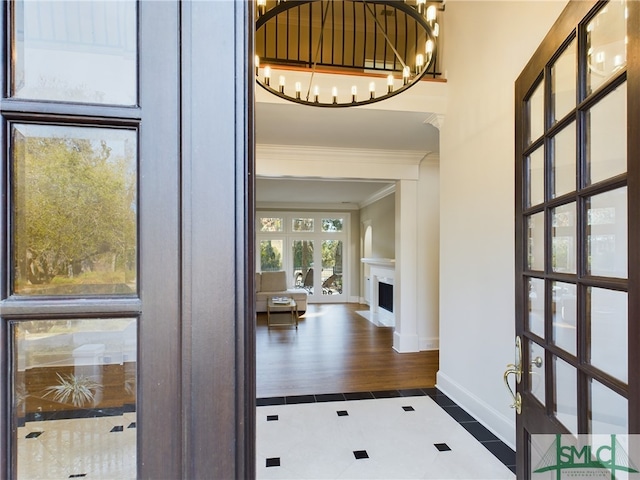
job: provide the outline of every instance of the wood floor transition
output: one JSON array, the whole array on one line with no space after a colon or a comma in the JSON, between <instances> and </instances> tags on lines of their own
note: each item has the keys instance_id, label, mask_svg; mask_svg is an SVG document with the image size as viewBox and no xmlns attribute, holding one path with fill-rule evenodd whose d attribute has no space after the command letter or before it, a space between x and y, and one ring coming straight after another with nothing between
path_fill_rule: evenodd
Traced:
<instances>
[{"instance_id":1,"label":"wood floor transition","mask_svg":"<svg viewBox=\"0 0 640 480\"><path fill-rule=\"evenodd\" d=\"M280 396L407 389L434 386L438 367L438 351L399 354L393 348L393 328L376 326L358 314L359 310L368 310L368 306L356 304L313 304L300 319L298 329L291 326L267 326L266 314L258 313L256 334L257 398Z\"/></svg>"}]
</instances>

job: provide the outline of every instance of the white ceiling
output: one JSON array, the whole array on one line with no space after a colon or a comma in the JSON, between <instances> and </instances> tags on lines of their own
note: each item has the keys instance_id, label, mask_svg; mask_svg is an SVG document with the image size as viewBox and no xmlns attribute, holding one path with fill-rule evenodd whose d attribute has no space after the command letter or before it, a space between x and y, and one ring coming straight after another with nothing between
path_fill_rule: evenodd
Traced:
<instances>
[{"instance_id":1,"label":"white ceiling","mask_svg":"<svg viewBox=\"0 0 640 480\"><path fill-rule=\"evenodd\" d=\"M256 105L256 144L299 146L311 146L360 149L376 149L404 151L439 152L439 130L426 121L429 115L423 111L401 111L372 108L376 105L383 105L386 101L364 107L328 108L306 106L293 103L258 101ZM334 181L324 181L316 179L270 178L257 180L256 199L258 205L266 203L305 203L360 204L390 184L382 182ZM409 95L410 90L401 95Z\"/></svg>"},{"instance_id":2,"label":"white ceiling","mask_svg":"<svg viewBox=\"0 0 640 480\"><path fill-rule=\"evenodd\" d=\"M366 200L376 196L387 190L391 184L387 182L359 181L328 181L319 179L259 178L256 181L257 199L259 206L264 207L271 205L280 206L279 204L286 203L293 207L307 207L313 204L319 205L338 204L342 205L347 209L360 205Z\"/></svg>"},{"instance_id":3,"label":"white ceiling","mask_svg":"<svg viewBox=\"0 0 640 480\"><path fill-rule=\"evenodd\" d=\"M432 125L425 122L426 114L422 112L409 112L375 109L359 107L331 108L315 107L295 104L256 103L256 140L258 144L322 146L342 148L400 150L439 152L439 131Z\"/></svg>"}]
</instances>

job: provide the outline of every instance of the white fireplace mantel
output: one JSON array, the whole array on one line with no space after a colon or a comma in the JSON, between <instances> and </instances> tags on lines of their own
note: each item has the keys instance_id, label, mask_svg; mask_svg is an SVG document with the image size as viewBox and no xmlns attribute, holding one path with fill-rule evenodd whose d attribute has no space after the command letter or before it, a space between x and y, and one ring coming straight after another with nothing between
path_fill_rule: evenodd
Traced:
<instances>
[{"instance_id":1,"label":"white fireplace mantel","mask_svg":"<svg viewBox=\"0 0 640 480\"><path fill-rule=\"evenodd\" d=\"M361 262L372 266L376 266L389 267L395 269L395 259L381 258L361 258Z\"/></svg>"},{"instance_id":2,"label":"white fireplace mantel","mask_svg":"<svg viewBox=\"0 0 640 480\"><path fill-rule=\"evenodd\" d=\"M370 269L369 295L371 320L377 324L379 323L386 326L395 326L395 313L379 307L379 283L383 283L395 285L395 259L381 258L361 258L361 262L369 265ZM394 305L397 294L394 290Z\"/></svg>"}]
</instances>

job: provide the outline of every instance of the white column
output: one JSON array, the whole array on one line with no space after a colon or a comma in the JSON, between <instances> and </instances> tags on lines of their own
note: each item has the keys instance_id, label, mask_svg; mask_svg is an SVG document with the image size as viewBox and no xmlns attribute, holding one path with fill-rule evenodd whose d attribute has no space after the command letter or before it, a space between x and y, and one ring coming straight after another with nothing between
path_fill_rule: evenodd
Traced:
<instances>
[{"instance_id":1,"label":"white column","mask_svg":"<svg viewBox=\"0 0 640 480\"><path fill-rule=\"evenodd\" d=\"M396 265L394 295L394 309L396 326L393 338L393 348L400 353L419 351L419 340L417 324L417 312L416 308L417 300L417 208L417 180L400 180L396 182L395 205L396 226L395 231L395 249Z\"/></svg>"},{"instance_id":2,"label":"white column","mask_svg":"<svg viewBox=\"0 0 640 480\"><path fill-rule=\"evenodd\" d=\"M431 154L422 161L420 167L420 179L418 183L418 220L417 291L418 332L421 351L428 350L437 350L439 346L439 232L440 218L439 195L439 159L437 154Z\"/></svg>"}]
</instances>

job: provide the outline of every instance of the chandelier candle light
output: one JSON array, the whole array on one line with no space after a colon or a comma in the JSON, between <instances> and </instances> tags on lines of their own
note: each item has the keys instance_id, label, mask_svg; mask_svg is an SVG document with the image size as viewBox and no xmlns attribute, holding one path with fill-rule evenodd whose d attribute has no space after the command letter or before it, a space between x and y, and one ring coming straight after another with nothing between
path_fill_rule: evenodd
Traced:
<instances>
[{"instance_id":1,"label":"chandelier candle light","mask_svg":"<svg viewBox=\"0 0 640 480\"><path fill-rule=\"evenodd\" d=\"M444 11L444 1L410 0L298 0L294 1L276 0L256 0L256 53L254 61L256 80L261 87L280 98L300 104L325 107L342 107L363 105L383 100L405 91L427 75L437 76L437 40L440 34L440 26L437 21L438 11ZM353 81L350 91L346 86L341 86L342 94L336 85L321 85L326 73L335 74L348 74ZM278 87L271 86L271 75L278 75ZM367 95L357 93L369 90ZM359 76L363 81L357 84Z\"/></svg>"}]
</instances>

